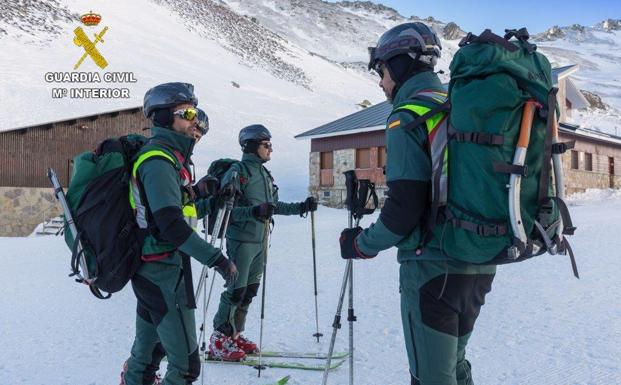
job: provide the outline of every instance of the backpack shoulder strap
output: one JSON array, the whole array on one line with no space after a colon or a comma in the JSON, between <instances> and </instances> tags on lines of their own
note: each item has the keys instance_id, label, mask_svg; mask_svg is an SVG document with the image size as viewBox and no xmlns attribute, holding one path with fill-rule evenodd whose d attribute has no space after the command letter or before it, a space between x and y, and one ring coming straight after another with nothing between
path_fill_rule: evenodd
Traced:
<instances>
[{"instance_id":1,"label":"backpack shoulder strap","mask_svg":"<svg viewBox=\"0 0 621 385\"><path fill-rule=\"evenodd\" d=\"M415 95L414 97L396 108L394 112L401 111L408 112L415 116L415 120L402 127L407 130L411 130L425 123L428 132L434 128L438 122L442 120L445 116L440 116L436 119L432 118L441 113L448 113L450 110L450 103L446 92L438 90L423 90Z\"/></svg>"}]
</instances>

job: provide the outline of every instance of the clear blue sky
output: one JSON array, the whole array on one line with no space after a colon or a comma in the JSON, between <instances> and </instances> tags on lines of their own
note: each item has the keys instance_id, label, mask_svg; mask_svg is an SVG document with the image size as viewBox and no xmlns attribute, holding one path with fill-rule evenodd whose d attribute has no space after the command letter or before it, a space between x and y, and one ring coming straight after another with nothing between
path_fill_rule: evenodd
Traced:
<instances>
[{"instance_id":1,"label":"clear blue sky","mask_svg":"<svg viewBox=\"0 0 621 385\"><path fill-rule=\"evenodd\" d=\"M445 22L454 21L466 32L473 32L477 34L486 28L490 28L497 33L503 33L505 28L519 28L525 26L532 34L545 31L553 25L566 26L576 23L589 26L608 18L621 19L621 0L590 0L586 1L570 0L532 0L508 1L476 0L472 1L444 0L372 0L396 9L403 15L407 17L413 15L424 18L431 16Z\"/></svg>"}]
</instances>

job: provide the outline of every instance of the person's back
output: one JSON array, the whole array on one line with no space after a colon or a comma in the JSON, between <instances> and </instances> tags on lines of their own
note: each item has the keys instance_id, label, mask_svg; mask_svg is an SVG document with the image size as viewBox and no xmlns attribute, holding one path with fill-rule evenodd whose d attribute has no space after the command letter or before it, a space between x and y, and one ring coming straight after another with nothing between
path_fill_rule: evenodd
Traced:
<instances>
[{"instance_id":1,"label":"person's back","mask_svg":"<svg viewBox=\"0 0 621 385\"><path fill-rule=\"evenodd\" d=\"M393 110L386 123L386 180L389 192L378 221L368 229L357 228L343 230L340 240L343 258L373 258L380 251L397 245L400 271L401 314L412 384L455 385L473 384L469 365L465 357L465 348L486 293L490 290L496 266L480 266L462 263L445 257L441 251L426 247L425 221L430 209L431 180L430 137L445 117L442 112L433 116L415 127L410 127L415 120L446 100L446 91L433 70L441 51L439 39L429 27L419 22L403 24L393 28L380 37L377 47L371 48L369 69L374 69L381 77L380 86L393 104Z\"/></svg>"}]
</instances>

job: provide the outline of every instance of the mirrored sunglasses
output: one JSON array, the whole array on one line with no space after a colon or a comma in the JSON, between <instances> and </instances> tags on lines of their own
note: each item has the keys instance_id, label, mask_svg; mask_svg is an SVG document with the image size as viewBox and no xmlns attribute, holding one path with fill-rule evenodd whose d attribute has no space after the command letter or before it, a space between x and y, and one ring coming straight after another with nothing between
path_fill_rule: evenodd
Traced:
<instances>
[{"instance_id":1,"label":"mirrored sunglasses","mask_svg":"<svg viewBox=\"0 0 621 385\"><path fill-rule=\"evenodd\" d=\"M179 116L181 118L190 121L194 119L198 115L198 111L197 109L193 107L183 109L179 110L173 112L173 115Z\"/></svg>"}]
</instances>

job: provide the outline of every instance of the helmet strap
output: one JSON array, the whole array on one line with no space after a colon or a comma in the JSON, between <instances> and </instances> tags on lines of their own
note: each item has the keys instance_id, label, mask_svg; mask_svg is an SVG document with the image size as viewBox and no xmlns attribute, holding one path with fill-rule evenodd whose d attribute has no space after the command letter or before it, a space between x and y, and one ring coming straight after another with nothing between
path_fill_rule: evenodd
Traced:
<instances>
[{"instance_id":1,"label":"helmet strap","mask_svg":"<svg viewBox=\"0 0 621 385\"><path fill-rule=\"evenodd\" d=\"M152 119L153 124L160 127L167 128L171 128L174 121L174 117L173 115L172 108L162 108L154 111Z\"/></svg>"},{"instance_id":2,"label":"helmet strap","mask_svg":"<svg viewBox=\"0 0 621 385\"><path fill-rule=\"evenodd\" d=\"M259 142L255 140L247 140L242 147L243 154L244 153L253 154L257 154L257 151L259 147Z\"/></svg>"}]
</instances>

